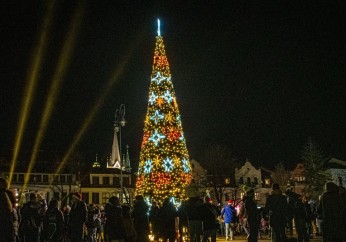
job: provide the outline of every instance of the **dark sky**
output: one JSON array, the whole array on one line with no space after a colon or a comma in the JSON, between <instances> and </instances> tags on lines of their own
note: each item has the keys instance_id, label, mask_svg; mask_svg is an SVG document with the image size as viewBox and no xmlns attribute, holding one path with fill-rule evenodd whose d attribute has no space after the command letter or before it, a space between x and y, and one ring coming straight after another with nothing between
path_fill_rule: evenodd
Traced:
<instances>
[{"instance_id":1,"label":"dark sky","mask_svg":"<svg viewBox=\"0 0 346 242\"><path fill-rule=\"evenodd\" d=\"M127 126L123 130L123 144L129 144L132 161L137 164L148 98L148 93L156 32L156 18L160 16L163 35L188 147L191 158L201 159L207 144L223 144L240 159L249 158L254 164L269 166L282 161L290 167L299 160L303 146L310 137L318 143L325 155L346 161L346 67L345 2L341 1L162 1L158 3L143 1L86 1L74 50L66 73L62 79L62 86L44 139L41 146L42 150L66 152L93 106L102 95L104 86L120 63L129 58L118 81L110 88L109 93L77 147L92 162L97 152L102 160L111 150L113 131L114 112L122 102L126 105ZM45 1L11 0L1 4L1 71L0 150L5 151L13 149L18 120L32 54L41 28L45 10ZM48 89L73 15L77 5L74 1L57 1L44 60L21 149L27 151L32 149L45 102Z\"/></svg>"}]
</instances>

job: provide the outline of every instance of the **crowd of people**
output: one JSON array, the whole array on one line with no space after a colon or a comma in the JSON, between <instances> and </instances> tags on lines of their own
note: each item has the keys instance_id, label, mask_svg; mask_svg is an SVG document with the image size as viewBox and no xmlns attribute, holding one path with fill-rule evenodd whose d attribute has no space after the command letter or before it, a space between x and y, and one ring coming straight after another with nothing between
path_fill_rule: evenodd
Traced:
<instances>
[{"instance_id":1,"label":"crowd of people","mask_svg":"<svg viewBox=\"0 0 346 242\"><path fill-rule=\"evenodd\" d=\"M236 235L242 233L246 235L249 242L256 241L265 233L271 236L272 241L279 242L286 241L288 235L292 233L293 223L296 231L298 242L309 241L313 233L312 228L313 223L317 230L317 234L322 235L324 242L344 242L346 238L346 198L345 189L331 182L326 183L324 192L317 203L312 206L306 196L301 196L288 189L283 193L278 184L274 183L272 189L272 193L268 196L265 207L259 209L254 198L254 189L248 187L244 189L245 194L240 201L227 200L225 204L217 206L208 195L201 197L194 180L186 190L188 199L184 201L177 208L168 197L161 204L152 200L150 207L141 195L136 196L132 207L125 204L120 204L119 198L115 196L110 197L108 203L100 207L93 204L88 205L83 201L80 193L73 193L71 197L71 204L62 207L58 199L52 199L48 205L43 197L36 193L30 193L30 200L17 210L15 197L11 191L7 189L7 183L5 179L0 178L0 242L30 242L67 241L76 242L81 241L100 242L107 241L140 242L157 241L161 240L170 242L186 240L200 242L216 242L217 235L224 236L226 240L234 240Z\"/></svg>"}]
</instances>

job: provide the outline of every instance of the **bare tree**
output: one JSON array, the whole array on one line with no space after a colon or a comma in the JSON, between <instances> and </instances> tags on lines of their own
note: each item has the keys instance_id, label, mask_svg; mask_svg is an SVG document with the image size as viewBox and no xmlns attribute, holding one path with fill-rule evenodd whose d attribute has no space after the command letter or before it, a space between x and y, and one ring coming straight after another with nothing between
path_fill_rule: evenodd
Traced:
<instances>
[{"instance_id":1,"label":"bare tree","mask_svg":"<svg viewBox=\"0 0 346 242\"><path fill-rule=\"evenodd\" d=\"M206 150L202 162L207 171L207 181L208 185L212 187L215 194L216 200L217 198L218 203L221 203L224 192L225 191L226 179L234 180L234 174L236 165L235 160L232 156L232 153L225 147L218 145L209 145Z\"/></svg>"},{"instance_id":2,"label":"bare tree","mask_svg":"<svg viewBox=\"0 0 346 242\"><path fill-rule=\"evenodd\" d=\"M291 176L290 171L287 170L281 162L276 165L274 170L271 175L272 178L274 183L278 183L282 189L283 188L286 187L287 183L289 182L290 176Z\"/></svg>"}]
</instances>

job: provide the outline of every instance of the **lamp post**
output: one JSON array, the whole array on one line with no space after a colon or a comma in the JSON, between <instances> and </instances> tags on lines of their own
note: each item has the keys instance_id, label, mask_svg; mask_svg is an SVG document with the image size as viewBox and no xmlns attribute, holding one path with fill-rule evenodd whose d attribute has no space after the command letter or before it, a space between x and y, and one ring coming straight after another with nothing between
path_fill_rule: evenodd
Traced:
<instances>
[{"instance_id":1,"label":"lamp post","mask_svg":"<svg viewBox=\"0 0 346 242\"><path fill-rule=\"evenodd\" d=\"M114 127L116 132L119 133L119 144L120 162L120 200L119 198L121 205L123 202L123 167L122 150L122 146L121 131L122 127L124 127L126 123L125 116L125 105L123 104L121 104L119 108L119 109L116 110L115 115Z\"/></svg>"}]
</instances>

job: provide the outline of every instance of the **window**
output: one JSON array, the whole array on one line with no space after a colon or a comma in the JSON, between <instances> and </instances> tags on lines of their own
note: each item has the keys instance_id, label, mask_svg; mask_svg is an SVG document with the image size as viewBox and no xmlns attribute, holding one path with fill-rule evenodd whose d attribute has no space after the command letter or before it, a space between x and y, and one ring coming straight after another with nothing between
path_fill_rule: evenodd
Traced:
<instances>
[{"instance_id":1,"label":"window","mask_svg":"<svg viewBox=\"0 0 346 242\"><path fill-rule=\"evenodd\" d=\"M19 174L18 177L18 181L20 182L24 182L24 174Z\"/></svg>"},{"instance_id":2,"label":"window","mask_svg":"<svg viewBox=\"0 0 346 242\"><path fill-rule=\"evenodd\" d=\"M42 175L36 175L35 178L36 178L36 182L37 182L41 183L42 181Z\"/></svg>"},{"instance_id":3,"label":"window","mask_svg":"<svg viewBox=\"0 0 346 242\"><path fill-rule=\"evenodd\" d=\"M95 204L99 204L99 193L92 193L92 203Z\"/></svg>"},{"instance_id":4,"label":"window","mask_svg":"<svg viewBox=\"0 0 346 242\"><path fill-rule=\"evenodd\" d=\"M43 175L43 182L48 182L48 175Z\"/></svg>"},{"instance_id":5,"label":"window","mask_svg":"<svg viewBox=\"0 0 346 242\"><path fill-rule=\"evenodd\" d=\"M260 200L260 194L259 193L255 193L255 200Z\"/></svg>"},{"instance_id":6,"label":"window","mask_svg":"<svg viewBox=\"0 0 346 242\"><path fill-rule=\"evenodd\" d=\"M89 204L89 193L82 193L82 200L87 204Z\"/></svg>"},{"instance_id":7,"label":"window","mask_svg":"<svg viewBox=\"0 0 346 242\"><path fill-rule=\"evenodd\" d=\"M114 177L113 180L114 180L113 183L115 186L120 186L120 181L119 177Z\"/></svg>"},{"instance_id":8,"label":"window","mask_svg":"<svg viewBox=\"0 0 346 242\"><path fill-rule=\"evenodd\" d=\"M60 182L62 183L66 183L66 175L60 175Z\"/></svg>"},{"instance_id":9,"label":"window","mask_svg":"<svg viewBox=\"0 0 346 242\"><path fill-rule=\"evenodd\" d=\"M254 179L254 184L257 185L258 185L258 178L256 176Z\"/></svg>"},{"instance_id":10,"label":"window","mask_svg":"<svg viewBox=\"0 0 346 242\"><path fill-rule=\"evenodd\" d=\"M109 202L110 194L111 193L102 193L102 204L105 204Z\"/></svg>"},{"instance_id":11,"label":"window","mask_svg":"<svg viewBox=\"0 0 346 242\"><path fill-rule=\"evenodd\" d=\"M36 176L34 175L30 175L29 180L31 182L36 182Z\"/></svg>"},{"instance_id":12,"label":"window","mask_svg":"<svg viewBox=\"0 0 346 242\"><path fill-rule=\"evenodd\" d=\"M110 181L109 177L103 177L103 184L105 185L109 185L110 183Z\"/></svg>"},{"instance_id":13,"label":"window","mask_svg":"<svg viewBox=\"0 0 346 242\"><path fill-rule=\"evenodd\" d=\"M95 185L99 185L99 177L95 176L92 176L92 184Z\"/></svg>"},{"instance_id":14,"label":"window","mask_svg":"<svg viewBox=\"0 0 346 242\"><path fill-rule=\"evenodd\" d=\"M129 185L129 177L123 177L123 185L124 187L128 187Z\"/></svg>"},{"instance_id":15,"label":"window","mask_svg":"<svg viewBox=\"0 0 346 242\"><path fill-rule=\"evenodd\" d=\"M72 183L72 179L73 175L67 175L67 181L68 183Z\"/></svg>"},{"instance_id":16,"label":"window","mask_svg":"<svg viewBox=\"0 0 346 242\"><path fill-rule=\"evenodd\" d=\"M240 177L239 182L239 184L243 184L244 182L243 177Z\"/></svg>"}]
</instances>

